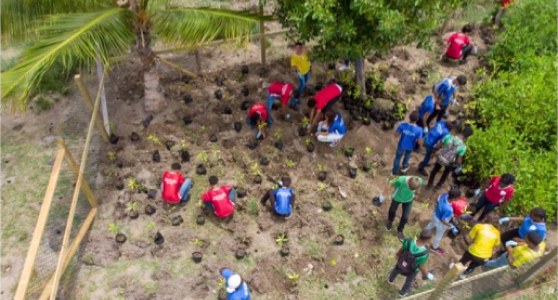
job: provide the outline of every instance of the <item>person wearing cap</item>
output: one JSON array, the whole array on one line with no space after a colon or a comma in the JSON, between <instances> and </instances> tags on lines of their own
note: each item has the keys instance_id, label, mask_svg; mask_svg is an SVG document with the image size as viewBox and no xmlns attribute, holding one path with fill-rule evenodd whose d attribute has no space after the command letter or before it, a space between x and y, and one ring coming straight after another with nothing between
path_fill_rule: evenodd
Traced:
<instances>
[{"instance_id":1,"label":"person wearing cap","mask_svg":"<svg viewBox=\"0 0 558 300\"><path fill-rule=\"evenodd\" d=\"M485 267L492 268L499 268L508 265L510 268L515 269L525 264L530 262L543 255L545 250L545 243L542 236L536 232L532 231L527 234L525 240L525 245L518 245L517 242L511 240L505 243L506 248L506 252L497 258L488 261L485 265Z\"/></svg>"},{"instance_id":2,"label":"person wearing cap","mask_svg":"<svg viewBox=\"0 0 558 300\"><path fill-rule=\"evenodd\" d=\"M500 219L499 222L501 225L508 222L522 222L521 226L504 232L501 236L502 245L512 240L520 245L525 244L525 239L528 233L535 232L541 236L542 240L545 240L547 232L545 221L546 219L546 211L539 207L538 207L531 210L530 214L525 217L505 217Z\"/></svg>"},{"instance_id":3,"label":"person wearing cap","mask_svg":"<svg viewBox=\"0 0 558 300\"><path fill-rule=\"evenodd\" d=\"M295 105L289 102L297 102L295 101L291 101L291 96L296 99L298 98L298 91L294 90L293 92L293 84L278 82L274 82L268 87L266 108L268 112L267 123L271 125L274 122L271 116L272 106L275 100L279 98L282 104L282 117L287 120L290 119L290 114L287 113L287 105Z\"/></svg>"},{"instance_id":4,"label":"person wearing cap","mask_svg":"<svg viewBox=\"0 0 558 300\"><path fill-rule=\"evenodd\" d=\"M227 268L220 269L220 273L226 282L227 300L250 300L251 298L250 291L245 281L237 274L236 274L231 270Z\"/></svg>"}]
</instances>

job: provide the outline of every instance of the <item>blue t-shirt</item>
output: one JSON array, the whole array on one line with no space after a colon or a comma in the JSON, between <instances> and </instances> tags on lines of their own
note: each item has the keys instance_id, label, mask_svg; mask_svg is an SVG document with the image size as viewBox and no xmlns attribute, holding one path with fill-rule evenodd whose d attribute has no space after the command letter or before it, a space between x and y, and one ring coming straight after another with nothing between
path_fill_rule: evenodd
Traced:
<instances>
[{"instance_id":1,"label":"blue t-shirt","mask_svg":"<svg viewBox=\"0 0 558 300\"><path fill-rule=\"evenodd\" d=\"M447 201L448 197L448 193L445 193L441 195L436 207L435 211L435 215L439 220L444 221L449 221L451 218L453 214L453 208L451 204Z\"/></svg>"},{"instance_id":2,"label":"blue t-shirt","mask_svg":"<svg viewBox=\"0 0 558 300\"><path fill-rule=\"evenodd\" d=\"M346 126L344 122L344 121L339 113L336 114L336 118L333 122L328 131L328 133L338 133L336 134L344 135L346 132Z\"/></svg>"},{"instance_id":3,"label":"blue t-shirt","mask_svg":"<svg viewBox=\"0 0 558 300\"><path fill-rule=\"evenodd\" d=\"M291 204L292 200L293 193L292 189L284 187L274 190L274 194L276 202L275 201L275 206L274 208L277 213L281 215L287 215L291 214L292 210Z\"/></svg>"},{"instance_id":4,"label":"blue t-shirt","mask_svg":"<svg viewBox=\"0 0 558 300\"><path fill-rule=\"evenodd\" d=\"M442 121L437 122L432 129L428 133L425 138L425 144L430 147L434 147L437 143L450 133L450 132L446 126L446 121L444 120L440 120Z\"/></svg>"},{"instance_id":5,"label":"blue t-shirt","mask_svg":"<svg viewBox=\"0 0 558 300\"><path fill-rule=\"evenodd\" d=\"M399 143L397 148L404 150L414 150L416 145L417 140L422 139L423 133L423 129L418 126L414 124L405 123L401 123L398 127L396 132L401 135Z\"/></svg>"},{"instance_id":6,"label":"blue t-shirt","mask_svg":"<svg viewBox=\"0 0 558 300\"><path fill-rule=\"evenodd\" d=\"M543 241L546 237L546 232L547 232L545 223L537 223L533 222L529 215L524 218L522 225L519 228L519 232L518 234L521 239L525 239L528 233L531 232L535 232L542 236Z\"/></svg>"},{"instance_id":7,"label":"blue t-shirt","mask_svg":"<svg viewBox=\"0 0 558 300\"><path fill-rule=\"evenodd\" d=\"M444 99L443 100L441 104L441 106L448 106L457 86L452 83L453 79L453 77L449 77L445 79L441 82L436 85L440 84L436 90L436 93L440 94L440 98Z\"/></svg>"},{"instance_id":8,"label":"blue t-shirt","mask_svg":"<svg viewBox=\"0 0 558 300\"><path fill-rule=\"evenodd\" d=\"M230 300L250 300L250 292L246 282L244 282L232 293L228 293L227 299ZM229 269L223 269L222 274L221 274L226 281L227 279L227 286L228 284L228 280L231 276L235 275L233 271Z\"/></svg>"},{"instance_id":9,"label":"blue t-shirt","mask_svg":"<svg viewBox=\"0 0 558 300\"><path fill-rule=\"evenodd\" d=\"M434 98L432 95L428 95L422 103L418 110L419 114L419 119L422 119L425 113L427 112L431 115L435 108L435 105Z\"/></svg>"}]
</instances>

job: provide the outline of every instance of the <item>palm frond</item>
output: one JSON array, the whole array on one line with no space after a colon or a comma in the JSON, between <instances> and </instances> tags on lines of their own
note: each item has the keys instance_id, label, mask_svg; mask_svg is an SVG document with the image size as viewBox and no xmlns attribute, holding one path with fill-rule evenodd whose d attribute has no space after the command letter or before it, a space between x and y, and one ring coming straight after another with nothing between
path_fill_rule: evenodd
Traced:
<instances>
[{"instance_id":1,"label":"palm frond","mask_svg":"<svg viewBox=\"0 0 558 300\"><path fill-rule=\"evenodd\" d=\"M173 9L159 10L154 13L153 20L154 33L165 42L177 46L198 46L212 41L218 39L223 39L239 43L246 42L250 34L257 28L258 22L262 19L271 21L271 17L261 17L253 12L206 8L175 8Z\"/></svg>"},{"instance_id":2,"label":"palm frond","mask_svg":"<svg viewBox=\"0 0 558 300\"><path fill-rule=\"evenodd\" d=\"M1 30L3 42L14 43L24 41L34 37L37 33L37 29L43 24L37 20L43 20L45 16L49 15L69 13L83 13L99 9L101 6L113 3L109 0L2 0L1 3L2 16L1 21Z\"/></svg>"},{"instance_id":3,"label":"palm frond","mask_svg":"<svg viewBox=\"0 0 558 300\"><path fill-rule=\"evenodd\" d=\"M134 37L131 31L131 14L128 9L112 8L90 13L57 15L50 16L47 21L49 25L40 29L40 41L23 52L19 62L15 67L3 73L1 77L2 97L2 104L9 104L13 110L18 108L24 110L29 97L35 90L42 77L56 61L61 61L66 71L76 66L87 66L93 63L96 56L100 56L103 63L108 66L110 56L124 53L129 47Z\"/></svg>"}]
</instances>

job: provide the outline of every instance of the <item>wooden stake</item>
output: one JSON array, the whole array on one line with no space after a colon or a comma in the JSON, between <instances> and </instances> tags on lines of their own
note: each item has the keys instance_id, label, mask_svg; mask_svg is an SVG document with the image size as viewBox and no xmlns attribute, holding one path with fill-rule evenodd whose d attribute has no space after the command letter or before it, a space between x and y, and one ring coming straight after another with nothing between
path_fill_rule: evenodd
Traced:
<instances>
[{"instance_id":1,"label":"wooden stake","mask_svg":"<svg viewBox=\"0 0 558 300\"><path fill-rule=\"evenodd\" d=\"M157 59L166 65L172 68L176 69L189 76L193 78L197 78L198 76L194 73L187 70L163 58L159 57L157 57Z\"/></svg>"},{"instance_id":2,"label":"wooden stake","mask_svg":"<svg viewBox=\"0 0 558 300\"><path fill-rule=\"evenodd\" d=\"M260 30L260 38L261 58L261 62L264 66L266 63L266 54L265 33L265 24L264 20L260 20L260 26L259 24ZM264 12L263 1L261 0L259 2L259 14L262 18L264 16Z\"/></svg>"},{"instance_id":3,"label":"wooden stake","mask_svg":"<svg viewBox=\"0 0 558 300\"><path fill-rule=\"evenodd\" d=\"M15 294L14 299L19 300L24 300L32 273L38 251L47 220L51 205L61 168L63 159L65 154L65 148L59 148L57 152L53 167L41 207L38 218L29 249L17 289Z\"/></svg>"},{"instance_id":4,"label":"wooden stake","mask_svg":"<svg viewBox=\"0 0 558 300\"><path fill-rule=\"evenodd\" d=\"M93 104L89 92L85 86L81 78L81 77L80 73L74 76L74 77L84 101L90 110L93 111ZM103 123L98 113L94 113L93 116L94 116L95 124L100 133L104 140L108 143L109 141L109 137L103 125Z\"/></svg>"}]
</instances>

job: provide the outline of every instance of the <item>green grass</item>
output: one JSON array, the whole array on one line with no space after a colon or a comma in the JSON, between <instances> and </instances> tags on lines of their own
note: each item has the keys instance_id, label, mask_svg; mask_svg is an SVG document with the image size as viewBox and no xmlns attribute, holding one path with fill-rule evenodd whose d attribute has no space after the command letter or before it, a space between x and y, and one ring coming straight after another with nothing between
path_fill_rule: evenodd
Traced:
<instances>
[{"instance_id":1,"label":"green grass","mask_svg":"<svg viewBox=\"0 0 558 300\"><path fill-rule=\"evenodd\" d=\"M247 212L252 216L257 217L259 214L259 203L258 199L254 197L250 197L247 203Z\"/></svg>"}]
</instances>

